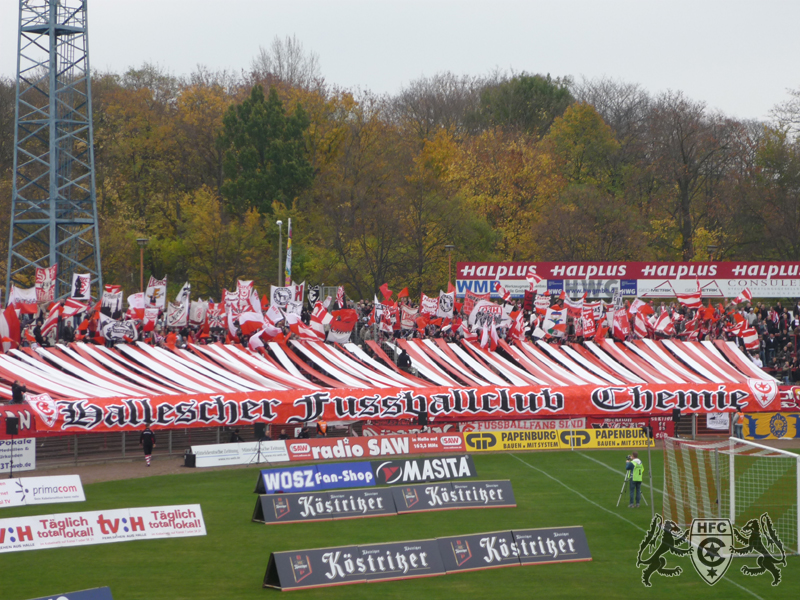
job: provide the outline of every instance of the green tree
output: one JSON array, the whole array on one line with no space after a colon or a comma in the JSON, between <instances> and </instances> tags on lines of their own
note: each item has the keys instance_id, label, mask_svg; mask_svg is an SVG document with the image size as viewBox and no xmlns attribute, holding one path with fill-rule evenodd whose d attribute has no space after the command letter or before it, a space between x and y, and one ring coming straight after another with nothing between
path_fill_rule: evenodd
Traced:
<instances>
[{"instance_id":1,"label":"green tree","mask_svg":"<svg viewBox=\"0 0 800 600\"><path fill-rule=\"evenodd\" d=\"M492 86L488 86L481 92L480 107L475 118L476 124L482 128L498 126L516 133L527 133L539 138L545 135L556 118L560 116L573 101L569 88L570 80L566 78L553 78L546 76L522 73Z\"/></svg>"},{"instance_id":2,"label":"green tree","mask_svg":"<svg viewBox=\"0 0 800 600\"><path fill-rule=\"evenodd\" d=\"M228 210L237 215L249 208L254 208L263 214L270 214L275 200L289 208L302 191L311 185L314 175L312 167L308 159L304 135L309 125L309 118L299 103L291 115L287 114L275 88L270 88L269 96L265 98L263 88L257 84L252 90L250 96L239 105L230 107L223 120L224 130L219 142L225 150L223 170L225 178L222 188L223 196L228 200Z\"/></svg>"}]
</instances>

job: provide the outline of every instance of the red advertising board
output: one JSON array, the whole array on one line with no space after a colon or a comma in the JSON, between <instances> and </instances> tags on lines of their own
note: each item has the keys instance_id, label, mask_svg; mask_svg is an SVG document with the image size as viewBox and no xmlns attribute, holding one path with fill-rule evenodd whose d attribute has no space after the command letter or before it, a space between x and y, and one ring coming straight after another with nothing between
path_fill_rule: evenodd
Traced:
<instances>
[{"instance_id":1,"label":"red advertising board","mask_svg":"<svg viewBox=\"0 0 800 600\"><path fill-rule=\"evenodd\" d=\"M751 262L728 261L724 262L631 262L457 262L457 279L471 279L522 280L535 275L543 279L656 279L661 278L674 279L717 278L732 279L800 279L800 262Z\"/></svg>"},{"instance_id":2,"label":"red advertising board","mask_svg":"<svg viewBox=\"0 0 800 600\"><path fill-rule=\"evenodd\" d=\"M417 454L460 452L465 450L463 439L459 432L452 433L423 433L411 435L400 435L334 438L320 437L310 439L287 441L287 448L291 461L339 460L344 459L360 459Z\"/></svg>"}]
</instances>

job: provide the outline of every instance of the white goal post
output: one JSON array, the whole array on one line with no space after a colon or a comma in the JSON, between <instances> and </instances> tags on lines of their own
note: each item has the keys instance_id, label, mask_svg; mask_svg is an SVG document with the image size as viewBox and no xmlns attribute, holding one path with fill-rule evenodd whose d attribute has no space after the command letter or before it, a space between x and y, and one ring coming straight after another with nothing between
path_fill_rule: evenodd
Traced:
<instances>
[{"instance_id":1,"label":"white goal post","mask_svg":"<svg viewBox=\"0 0 800 600\"><path fill-rule=\"evenodd\" d=\"M669 438L664 441L664 467L665 475L663 517L685 528L695 518L728 518L735 525L741 527L748 520L759 517L764 512L768 512L787 552L797 554L800 537L800 515L798 511L798 502L800 498L800 455L737 438L714 442L706 442Z\"/></svg>"}]
</instances>

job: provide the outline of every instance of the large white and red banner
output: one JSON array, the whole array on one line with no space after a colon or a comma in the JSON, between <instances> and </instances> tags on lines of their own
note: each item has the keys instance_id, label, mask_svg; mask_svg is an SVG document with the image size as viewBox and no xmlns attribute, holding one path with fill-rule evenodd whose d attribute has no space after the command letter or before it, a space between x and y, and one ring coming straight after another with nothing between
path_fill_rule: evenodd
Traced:
<instances>
[{"instance_id":1,"label":"large white and red banner","mask_svg":"<svg viewBox=\"0 0 800 600\"><path fill-rule=\"evenodd\" d=\"M311 439L289 440L286 444L290 460L297 461L337 460L351 458L369 458L415 454L458 452L466 451L462 436L457 431L453 433L421 433L410 435L397 435L335 438L319 437Z\"/></svg>"},{"instance_id":2,"label":"large white and red banner","mask_svg":"<svg viewBox=\"0 0 800 600\"><path fill-rule=\"evenodd\" d=\"M678 294L694 292L699 284L703 298L736 298L747 288L755 298L774 298L800 296L800 262L753 262L728 261L724 262L616 262L612 263L590 262L458 262L456 287L458 296L463 297L467 291L475 293L490 293L494 298L499 297L498 286L508 290L514 298L522 298L526 290L530 289L528 277L542 278L535 285L535 290L540 293L549 290L552 296L564 291L571 296L586 294L590 297L612 297L615 291L620 290L624 296L636 296L644 298L673 298Z\"/></svg>"},{"instance_id":3,"label":"large white and red banner","mask_svg":"<svg viewBox=\"0 0 800 600\"><path fill-rule=\"evenodd\" d=\"M619 386L557 386L451 388L435 387L411 390L395 388L367 389L333 389L310 392L299 390L180 395L145 398L99 398L55 400L41 413L39 403L29 404L36 414L37 431L94 432L138 430L147 422L156 427L196 427L244 425L254 423L301 424L318 420L340 421L416 419L425 411L434 422L485 419L522 419L577 416L668 415L675 407L686 413L732 412L739 405L747 412L779 411L781 403L776 382L750 379L745 383L717 384L658 384Z\"/></svg>"},{"instance_id":4,"label":"large white and red banner","mask_svg":"<svg viewBox=\"0 0 800 600\"><path fill-rule=\"evenodd\" d=\"M182 505L101 510L0 519L0 553L62 547L90 545L151 539L156 539L207 535L200 504Z\"/></svg>"}]
</instances>

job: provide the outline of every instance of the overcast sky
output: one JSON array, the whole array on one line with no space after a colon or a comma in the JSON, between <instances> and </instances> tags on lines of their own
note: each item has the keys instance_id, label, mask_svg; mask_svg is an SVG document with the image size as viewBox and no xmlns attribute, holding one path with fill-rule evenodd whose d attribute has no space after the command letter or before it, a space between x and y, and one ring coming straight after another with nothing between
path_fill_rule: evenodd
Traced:
<instances>
[{"instance_id":1,"label":"overcast sky","mask_svg":"<svg viewBox=\"0 0 800 600\"><path fill-rule=\"evenodd\" d=\"M277 36L295 35L307 49L317 53L325 80L343 87L393 93L413 79L441 71L479 75L496 68L579 78L604 76L641 84L653 94L668 89L679 90L737 118L766 118L771 107L787 98L787 88L800 89L800 0L692 0L480 1L340 0L93 0L89 1L90 59L93 68L120 72L148 61L158 64L177 75L189 73L199 64L215 69L246 70L260 45L266 47ZM0 1L0 74L15 76L19 0Z\"/></svg>"}]
</instances>

